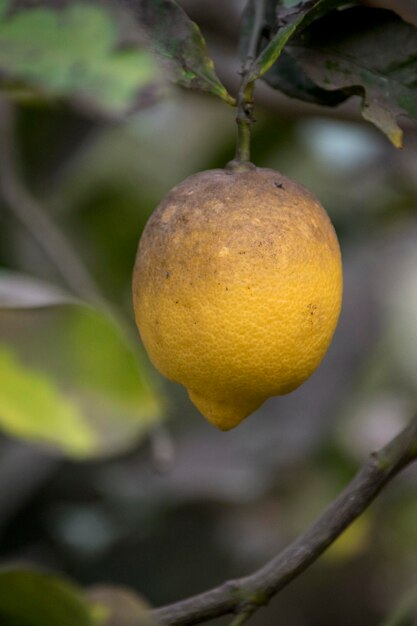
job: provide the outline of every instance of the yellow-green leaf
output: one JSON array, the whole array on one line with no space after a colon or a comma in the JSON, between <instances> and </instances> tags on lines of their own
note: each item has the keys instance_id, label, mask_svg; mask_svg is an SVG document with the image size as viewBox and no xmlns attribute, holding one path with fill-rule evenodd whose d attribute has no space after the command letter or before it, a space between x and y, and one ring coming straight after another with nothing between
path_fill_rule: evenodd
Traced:
<instances>
[{"instance_id":1,"label":"yellow-green leaf","mask_svg":"<svg viewBox=\"0 0 417 626\"><path fill-rule=\"evenodd\" d=\"M40 440L47 444L57 445L70 454L76 456L82 456L91 451L94 446L94 434L84 421L83 416L78 406L62 394L47 375L28 367L18 360L10 350L0 345L0 378L1 382L0 399L0 427L16 436L33 440Z\"/></svg>"},{"instance_id":2,"label":"yellow-green leaf","mask_svg":"<svg viewBox=\"0 0 417 626\"><path fill-rule=\"evenodd\" d=\"M0 571L0 624L7 626L94 626L90 607L81 589L64 579L45 573L10 567Z\"/></svg>"},{"instance_id":3,"label":"yellow-green leaf","mask_svg":"<svg viewBox=\"0 0 417 626\"><path fill-rule=\"evenodd\" d=\"M0 427L10 434L52 447L75 458L85 458L114 453L134 445L163 415L163 404L159 391L152 378L142 353L138 352L139 341L136 336L127 338L112 319L89 306L74 302L64 296L58 301L59 291L35 281L12 274L12 278L3 273L0 277L0 293L3 297L0 309ZM10 289L10 281L15 281L19 288Z\"/></svg>"}]
</instances>

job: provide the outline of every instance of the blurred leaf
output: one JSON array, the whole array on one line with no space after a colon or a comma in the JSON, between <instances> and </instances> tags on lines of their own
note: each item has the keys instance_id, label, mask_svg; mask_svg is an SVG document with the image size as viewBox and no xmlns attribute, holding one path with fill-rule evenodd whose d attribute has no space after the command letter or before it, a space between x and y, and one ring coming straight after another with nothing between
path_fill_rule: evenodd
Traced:
<instances>
[{"instance_id":1,"label":"blurred leaf","mask_svg":"<svg viewBox=\"0 0 417 626\"><path fill-rule=\"evenodd\" d=\"M182 8L173 0L119 0L122 4L132 9L140 24L144 26L157 53L166 63L174 81L185 87L209 92L219 97L229 104L234 105L235 101L228 93L215 73L213 62L208 53L205 41L197 25L190 20Z\"/></svg>"},{"instance_id":2,"label":"blurred leaf","mask_svg":"<svg viewBox=\"0 0 417 626\"><path fill-rule=\"evenodd\" d=\"M42 439L51 444L62 446L69 454L82 455L90 450L94 445L94 437L92 432L84 423L83 416L76 404L69 401L61 394L49 377L25 366L17 360L12 352L0 345L0 377L2 384L0 392L0 427L14 435L28 439Z\"/></svg>"},{"instance_id":3,"label":"blurred leaf","mask_svg":"<svg viewBox=\"0 0 417 626\"><path fill-rule=\"evenodd\" d=\"M5 309L36 308L66 303L77 303L76 298L55 286L50 284L9 271L4 271L0 270L0 310Z\"/></svg>"},{"instance_id":4,"label":"blurred leaf","mask_svg":"<svg viewBox=\"0 0 417 626\"><path fill-rule=\"evenodd\" d=\"M0 19L4 15L8 8L11 0L0 0Z\"/></svg>"},{"instance_id":5,"label":"blurred leaf","mask_svg":"<svg viewBox=\"0 0 417 626\"><path fill-rule=\"evenodd\" d=\"M397 148L402 145L402 132L397 123L396 116L404 112L417 119L417 29L389 11L356 7L340 11L335 11L314 23L292 40L286 52L315 85L335 95L343 100L343 93L361 95L363 102L361 115L384 132ZM287 72L285 79L291 82L294 88L283 90L304 100L311 100L311 84L303 95L294 65L292 76ZM275 80L279 89L281 80L279 74L286 67L278 64L272 68L268 83Z\"/></svg>"},{"instance_id":6,"label":"blurred leaf","mask_svg":"<svg viewBox=\"0 0 417 626\"><path fill-rule=\"evenodd\" d=\"M3 0L0 12L0 75L4 87L19 92L23 88L33 90L41 96L69 98L72 102L112 115L124 114L147 101L160 89L161 79L154 60L150 53L136 40L121 44L123 22L119 13L97 3L77 1L66 6L25 8L9 15L5 10L8 4Z\"/></svg>"},{"instance_id":7,"label":"blurred leaf","mask_svg":"<svg viewBox=\"0 0 417 626\"><path fill-rule=\"evenodd\" d=\"M263 80L273 88L281 91L290 97L299 99L317 104L328 106L336 106L347 99L351 95L340 89L330 90L324 89L316 84L304 71L302 67L295 58L285 50L284 50L278 59L263 77Z\"/></svg>"},{"instance_id":8,"label":"blurred leaf","mask_svg":"<svg viewBox=\"0 0 417 626\"><path fill-rule=\"evenodd\" d=\"M269 32L269 41L264 39L264 44L258 56L251 66L248 82L255 80L267 72L278 58L290 38L299 30L305 27L314 20L337 7L346 4L346 0L308 0L300 3L295 7L288 8L282 5L278 5L276 1L268 0L265 15L267 21L266 28ZM249 33L251 29L249 25L254 18L256 0L250 0L245 12L241 33L242 38L240 49L243 56L247 53L248 44L250 37Z\"/></svg>"},{"instance_id":9,"label":"blurred leaf","mask_svg":"<svg viewBox=\"0 0 417 626\"><path fill-rule=\"evenodd\" d=\"M99 586L92 589L86 594L83 590L64 578L43 572L15 567L7 567L0 570L0 623L9 626L159 626L151 615L149 605L139 596L133 592L123 588Z\"/></svg>"},{"instance_id":10,"label":"blurred leaf","mask_svg":"<svg viewBox=\"0 0 417 626\"><path fill-rule=\"evenodd\" d=\"M90 608L84 597L83 592L71 583L50 574L14 568L8 568L0 571L0 623L6 626L94 626Z\"/></svg>"},{"instance_id":11,"label":"blurred leaf","mask_svg":"<svg viewBox=\"0 0 417 626\"><path fill-rule=\"evenodd\" d=\"M368 512L358 518L342 533L323 555L324 560L339 562L344 562L354 558L364 553L369 547L373 529L373 520Z\"/></svg>"},{"instance_id":12,"label":"blurred leaf","mask_svg":"<svg viewBox=\"0 0 417 626\"><path fill-rule=\"evenodd\" d=\"M87 306L68 303L59 304L53 301L46 301L37 308L14 310L0 310L0 425L12 435L23 437L54 447L71 456L81 458L113 453L134 445L162 415L161 401L153 386L140 354L133 352L126 337L122 336L116 325L101 313Z\"/></svg>"},{"instance_id":13,"label":"blurred leaf","mask_svg":"<svg viewBox=\"0 0 417 626\"><path fill-rule=\"evenodd\" d=\"M151 607L139 596L132 591L118 587L97 586L91 589L88 594L97 626L158 626L157 622L150 612Z\"/></svg>"}]
</instances>

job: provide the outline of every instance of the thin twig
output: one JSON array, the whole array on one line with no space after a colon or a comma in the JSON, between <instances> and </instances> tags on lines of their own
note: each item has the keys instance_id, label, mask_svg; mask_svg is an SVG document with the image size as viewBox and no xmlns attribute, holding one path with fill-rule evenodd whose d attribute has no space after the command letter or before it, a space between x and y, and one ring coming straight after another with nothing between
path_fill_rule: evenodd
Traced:
<instances>
[{"instance_id":1,"label":"thin twig","mask_svg":"<svg viewBox=\"0 0 417 626\"><path fill-rule=\"evenodd\" d=\"M254 612L256 610L252 607L243 611L237 615L231 623L230 626L243 626L250 618Z\"/></svg>"},{"instance_id":2,"label":"thin twig","mask_svg":"<svg viewBox=\"0 0 417 626\"><path fill-rule=\"evenodd\" d=\"M156 617L162 624L172 626L186 626L202 623L219 616L237 611L242 606L257 608L268 603L271 598L315 561L326 549L370 504L386 484L406 466L417 459L417 415L391 442L379 451L372 454L353 479L335 500L329 505L318 519L304 533L273 559L251 575L227 582L218 587L198 595L154 611Z\"/></svg>"},{"instance_id":3,"label":"thin twig","mask_svg":"<svg viewBox=\"0 0 417 626\"><path fill-rule=\"evenodd\" d=\"M237 98L237 113L236 117L237 129L237 137L235 159L233 163L244 164L250 161L250 138L251 126L254 120L253 115L253 102L254 82L248 82L254 60L255 60L264 22L264 10L265 12L264 0L258 0L254 4L255 15L245 60L242 64L241 77L241 81Z\"/></svg>"},{"instance_id":4,"label":"thin twig","mask_svg":"<svg viewBox=\"0 0 417 626\"><path fill-rule=\"evenodd\" d=\"M93 279L80 260L78 255L73 250L71 245L59 229L49 218L41 206L22 183L23 178L20 171L19 160L16 153L14 135L15 123L13 106L4 100L0 100L0 186L1 194L5 202L22 224L26 227L57 269L71 290L77 295L91 302L103 304L103 299Z\"/></svg>"},{"instance_id":5,"label":"thin twig","mask_svg":"<svg viewBox=\"0 0 417 626\"><path fill-rule=\"evenodd\" d=\"M247 53L243 70L245 72L249 71L250 67L257 56L260 38L264 24L265 8L265 0L257 0L255 3L255 11L254 20L249 41Z\"/></svg>"}]
</instances>

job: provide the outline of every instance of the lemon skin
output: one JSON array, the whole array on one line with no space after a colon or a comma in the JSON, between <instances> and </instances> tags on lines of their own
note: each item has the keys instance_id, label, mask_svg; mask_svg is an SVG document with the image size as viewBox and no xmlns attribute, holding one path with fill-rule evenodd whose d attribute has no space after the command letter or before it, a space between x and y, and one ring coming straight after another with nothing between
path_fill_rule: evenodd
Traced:
<instances>
[{"instance_id":1,"label":"lemon skin","mask_svg":"<svg viewBox=\"0 0 417 626\"><path fill-rule=\"evenodd\" d=\"M171 190L149 219L140 241L133 275L133 298L136 321L145 347L156 368L168 378L185 386L191 399L205 417L223 431L233 428L271 396L286 394L301 385L319 365L329 346L339 317L342 295L342 269L340 249L335 231L325 210L308 190L274 170L255 168L243 171L211 170L193 175Z\"/></svg>"}]
</instances>

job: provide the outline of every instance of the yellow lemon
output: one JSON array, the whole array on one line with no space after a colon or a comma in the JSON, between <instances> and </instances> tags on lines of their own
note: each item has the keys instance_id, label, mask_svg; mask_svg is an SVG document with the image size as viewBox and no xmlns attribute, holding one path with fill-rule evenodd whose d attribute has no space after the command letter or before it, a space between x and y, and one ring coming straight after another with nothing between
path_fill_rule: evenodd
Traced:
<instances>
[{"instance_id":1,"label":"yellow lemon","mask_svg":"<svg viewBox=\"0 0 417 626\"><path fill-rule=\"evenodd\" d=\"M208 420L223 430L233 428L271 396L285 394L295 389L308 378L320 363L330 344L340 312L342 289L341 257L337 237L327 214L318 201L308 190L274 170L257 168L243 170L210 170L193 175L171 190L148 221L139 244L133 279L133 291L135 315L141 337L152 362L163 375L186 386L190 398Z\"/></svg>"}]
</instances>

